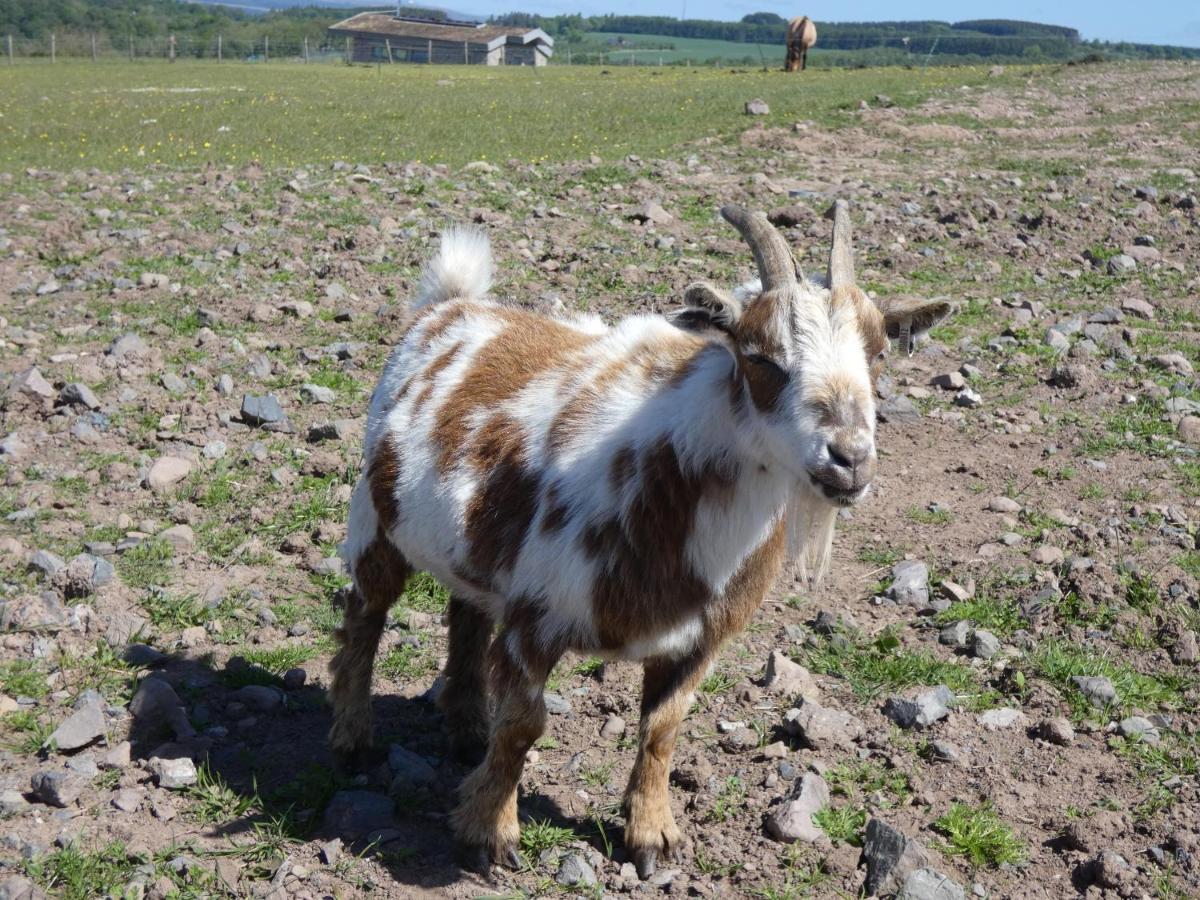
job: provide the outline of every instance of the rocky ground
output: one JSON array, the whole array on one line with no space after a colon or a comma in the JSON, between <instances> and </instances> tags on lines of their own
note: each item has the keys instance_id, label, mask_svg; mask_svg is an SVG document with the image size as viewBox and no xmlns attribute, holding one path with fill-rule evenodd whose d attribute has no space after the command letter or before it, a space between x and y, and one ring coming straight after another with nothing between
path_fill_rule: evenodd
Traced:
<instances>
[{"instance_id":1,"label":"rocky ground","mask_svg":"<svg viewBox=\"0 0 1200 900\"><path fill-rule=\"evenodd\" d=\"M1200 144L1200 66L1054 68L982 89L945 92L911 110L869 101L846 129L751 124L738 141L684 145L673 159L590 160L568 165L339 165L318 170L25 171L0 174L0 366L4 372L0 525L0 896L342 896L439 897L654 894L709 897L1185 897L1200 894L1199 688L1200 338L1196 162ZM438 711L428 700L445 648L444 593L419 578L392 613L375 679L377 737L388 759L358 777L335 772L324 740L330 720L324 697L343 570L337 555L369 395L421 263L448 220L483 223L500 261L498 292L527 305L594 309L606 317L672 308L691 279L731 282L749 273L748 253L714 211L728 201L769 209L809 268L823 266L831 197L852 200L861 280L876 292L950 295L959 314L881 382L880 473L873 496L840 520L832 577L817 591L785 580L704 682L680 740L672 777L675 814L691 842L678 863L640 884L622 854L619 797L633 759L639 673L630 665L568 658L551 678L551 726L529 757L520 800L527 867L486 882L457 868L445 819L464 771L447 760Z\"/></svg>"}]
</instances>

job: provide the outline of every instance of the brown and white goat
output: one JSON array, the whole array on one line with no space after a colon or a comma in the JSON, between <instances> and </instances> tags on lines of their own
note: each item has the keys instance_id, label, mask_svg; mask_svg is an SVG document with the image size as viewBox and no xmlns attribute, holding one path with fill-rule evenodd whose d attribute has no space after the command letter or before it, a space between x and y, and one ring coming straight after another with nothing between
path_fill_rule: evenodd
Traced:
<instances>
[{"instance_id":1,"label":"brown and white goat","mask_svg":"<svg viewBox=\"0 0 1200 900\"><path fill-rule=\"evenodd\" d=\"M626 848L643 878L682 841L668 799L668 776L675 738L694 689L719 650L753 615L791 553L814 576L826 568L836 510L865 496L876 468L874 387L892 331L926 328L948 311L942 301L907 302L898 314L884 300L873 304L855 284L847 209L838 203L827 283L799 279L788 245L763 216L730 206L721 210L753 250L761 282L737 298L703 283L687 289L688 310L674 318L640 314L609 327L594 318L548 318L485 299L491 272L490 248L478 232L450 231L425 272L411 318L371 400L363 475L353 495L345 554L354 581L332 665L333 749L352 755L371 742L369 681L386 614L414 569L428 570L450 589L449 646L441 703L452 749L487 753L461 787L452 827L478 863L518 863L517 790L525 756L545 726L544 681L567 650L643 662L639 749L626 794Z\"/></svg>"}]
</instances>

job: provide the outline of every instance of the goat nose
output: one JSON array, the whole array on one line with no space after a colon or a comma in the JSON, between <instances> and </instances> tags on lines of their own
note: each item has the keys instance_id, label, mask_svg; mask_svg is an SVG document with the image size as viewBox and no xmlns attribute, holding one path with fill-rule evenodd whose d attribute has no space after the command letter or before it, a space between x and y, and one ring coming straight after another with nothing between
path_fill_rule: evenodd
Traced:
<instances>
[{"instance_id":1,"label":"goat nose","mask_svg":"<svg viewBox=\"0 0 1200 900\"><path fill-rule=\"evenodd\" d=\"M836 439L828 443L827 449L831 462L837 467L853 471L860 469L872 456L872 446L869 441Z\"/></svg>"}]
</instances>

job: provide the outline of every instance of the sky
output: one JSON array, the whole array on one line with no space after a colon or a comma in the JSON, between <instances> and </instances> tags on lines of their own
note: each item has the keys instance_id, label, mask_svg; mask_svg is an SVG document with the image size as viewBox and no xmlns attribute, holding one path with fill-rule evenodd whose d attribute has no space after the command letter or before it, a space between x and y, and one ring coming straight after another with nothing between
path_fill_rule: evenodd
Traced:
<instances>
[{"instance_id":1,"label":"sky","mask_svg":"<svg viewBox=\"0 0 1200 900\"><path fill-rule=\"evenodd\" d=\"M457 5L475 13L492 14L519 10L547 15L578 12L591 15L607 13L732 20L754 11L776 12L782 16L809 15L819 26L821 21L943 20L952 22L972 19L993 18L1017 19L1078 28L1083 38L1200 47L1200 0L1146 0L1133 4L1111 0L994 0L988 3L963 0L799 0L798 5L770 0L639 0L632 8L627 0L458 0ZM456 6L452 0L443 0L446 6Z\"/></svg>"}]
</instances>

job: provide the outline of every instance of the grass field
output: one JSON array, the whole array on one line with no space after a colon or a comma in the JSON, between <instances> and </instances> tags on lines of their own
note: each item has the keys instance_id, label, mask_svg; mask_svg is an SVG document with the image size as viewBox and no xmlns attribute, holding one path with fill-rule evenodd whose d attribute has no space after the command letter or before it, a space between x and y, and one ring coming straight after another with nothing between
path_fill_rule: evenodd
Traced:
<instances>
[{"instance_id":1,"label":"grass field","mask_svg":"<svg viewBox=\"0 0 1200 900\"><path fill-rule=\"evenodd\" d=\"M696 63L710 63L714 60L728 60L741 61L747 59L781 69L786 55L783 43L759 44L696 38L667 37L656 35L630 35L601 32L588 32L585 37L598 48L602 47L607 60L614 64L629 64L631 57L634 65L657 66L660 62L667 64L689 61ZM624 41L621 47L607 43L619 37ZM818 55L814 49L810 56Z\"/></svg>"},{"instance_id":2,"label":"grass field","mask_svg":"<svg viewBox=\"0 0 1200 900\"><path fill-rule=\"evenodd\" d=\"M984 68L931 69L924 72L888 69L812 71L800 78L775 71L733 72L709 68L561 67L539 70L424 66L368 67L191 63L115 63L0 66L0 169L93 167L111 168L212 163L310 166L339 159L361 162L416 160L460 164L473 160L561 161L597 155L611 160L631 153L659 157L682 143L709 136L726 137L745 128L744 102L759 96L771 105L770 123L810 119L833 127L848 122L859 101L884 92L900 105L914 105L933 93L984 82Z\"/></svg>"}]
</instances>

